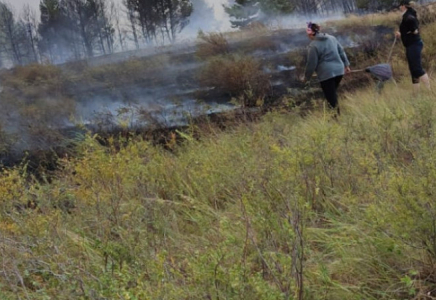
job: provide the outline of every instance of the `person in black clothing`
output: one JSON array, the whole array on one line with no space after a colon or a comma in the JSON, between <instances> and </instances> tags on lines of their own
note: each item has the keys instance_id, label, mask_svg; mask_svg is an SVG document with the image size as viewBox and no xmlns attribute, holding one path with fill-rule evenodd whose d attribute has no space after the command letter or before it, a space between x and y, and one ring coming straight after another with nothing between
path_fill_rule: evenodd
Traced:
<instances>
[{"instance_id":1,"label":"person in black clothing","mask_svg":"<svg viewBox=\"0 0 436 300\"><path fill-rule=\"evenodd\" d=\"M419 24L416 11L412 7L412 2L408 0L400 1L400 9L403 14L402 21L400 25L399 31L395 33L397 38L401 38L403 44L406 49L406 55L415 91L419 89L419 83L422 82L430 89L430 81L428 76L422 66L422 51L424 45L420 35Z\"/></svg>"}]
</instances>

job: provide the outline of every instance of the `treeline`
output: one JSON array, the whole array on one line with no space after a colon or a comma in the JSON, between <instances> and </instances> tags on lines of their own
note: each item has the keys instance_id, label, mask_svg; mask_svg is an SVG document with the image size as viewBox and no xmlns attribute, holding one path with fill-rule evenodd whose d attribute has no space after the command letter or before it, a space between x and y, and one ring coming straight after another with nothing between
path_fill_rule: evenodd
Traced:
<instances>
[{"instance_id":1,"label":"treeline","mask_svg":"<svg viewBox=\"0 0 436 300\"><path fill-rule=\"evenodd\" d=\"M0 11L1 65L21 65L42 62L56 63L75 60L127 50L133 45L137 48L158 43L174 42L178 33L188 24L193 8L191 0L123 0L122 4L117 5L111 0L41 0L39 7L40 13L40 20L36 16L36 12L26 5L20 14L16 14L9 4L0 2Z\"/></svg>"},{"instance_id":2,"label":"treeline","mask_svg":"<svg viewBox=\"0 0 436 300\"><path fill-rule=\"evenodd\" d=\"M322 15L326 15L334 13L338 13L349 14L358 12L362 13L389 10L396 8L399 4L400 0L235 0L234 4L225 8L226 11L232 18L231 22L233 27L242 28L254 22L261 22L267 20L272 16L283 15L291 13L297 13L305 16ZM416 0L420 3L433 2L428 0Z\"/></svg>"},{"instance_id":3,"label":"treeline","mask_svg":"<svg viewBox=\"0 0 436 300\"><path fill-rule=\"evenodd\" d=\"M117 5L111 0L40 0L40 18L27 4L17 15L9 4L0 2L0 66L23 65L31 63L57 63L76 60L153 45L174 42L179 34L188 24L194 10L212 12L204 0L124 0ZM351 13L360 10L371 11L396 7L398 0L238 0L225 8L234 27L243 27L254 21L261 21L265 18L282 14L297 13L304 15L339 13ZM205 23L209 21L205 16Z\"/></svg>"}]
</instances>

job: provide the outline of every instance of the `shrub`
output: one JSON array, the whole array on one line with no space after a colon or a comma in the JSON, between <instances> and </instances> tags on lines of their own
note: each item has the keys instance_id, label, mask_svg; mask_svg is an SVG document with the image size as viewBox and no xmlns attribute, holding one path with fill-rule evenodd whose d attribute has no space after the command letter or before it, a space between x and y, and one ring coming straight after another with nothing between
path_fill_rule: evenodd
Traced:
<instances>
[{"instance_id":1,"label":"shrub","mask_svg":"<svg viewBox=\"0 0 436 300\"><path fill-rule=\"evenodd\" d=\"M265 33L269 31L271 29L264 23L259 21L255 21L248 24L248 25L241 28L244 31L246 31L258 34L261 33Z\"/></svg>"},{"instance_id":2,"label":"shrub","mask_svg":"<svg viewBox=\"0 0 436 300\"><path fill-rule=\"evenodd\" d=\"M257 299L350 299L430 299L436 297L436 210L434 198L436 191L436 168L434 134L436 127L436 107L433 94L424 92L414 96L408 79L389 86L374 98L373 88L349 93L341 103L344 113L335 121L323 110L313 110L302 119L297 114L269 113L259 122L238 126L226 132L217 131L198 140L187 134L179 134L184 142L169 152L133 136L109 138L104 147L88 135L79 145L80 156L61 159L61 167L49 181L39 182L27 177L25 167L0 172L1 299ZM259 61L247 56L229 55L209 58L202 74L205 84L235 96L248 94L266 82ZM55 104L44 103L45 98L35 98L20 112L38 125L50 118L50 111L63 116L62 109L55 107L41 113L39 109ZM435 51L430 26L423 30L427 56ZM393 61L394 66L406 69L402 51ZM2 94L0 105L21 103ZM366 65L381 58L362 56L360 62ZM38 83L34 74L22 77Z\"/></svg>"},{"instance_id":3,"label":"shrub","mask_svg":"<svg viewBox=\"0 0 436 300\"><path fill-rule=\"evenodd\" d=\"M272 35L268 35L262 34L264 35L260 35L249 38L238 43L237 47L239 51L243 52L244 53L254 53L257 51L277 51L278 47L278 44L276 44Z\"/></svg>"},{"instance_id":4,"label":"shrub","mask_svg":"<svg viewBox=\"0 0 436 300\"><path fill-rule=\"evenodd\" d=\"M66 82L60 68L52 65L42 65L32 64L34 65L23 66L19 66L1 75L1 79L2 85L6 93L10 93L18 96L21 98L26 98L29 96L31 98L40 96L43 97L50 95L57 95L63 91Z\"/></svg>"},{"instance_id":5,"label":"shrub","mask_svg":"<svg viewBox=\"0 0 436 300\"><path fill-rule=\"evenodd\" d=\"M199 78L201 85L207 87L213 87L221 92L240 99L242 106L255 106L258 101L262 99L267 95L269 88L269 77L264 73L260 62L254 58L249 56L233 55L215 57L209 60L206 65L201 71Z\"/></svg>"},{"instance_id":6,"label":"shrub","mask_svg":"<svg viewBox=\"0 0 436 300\"><path fill-rule=\"evenodd\" d=\"M434 34L434 30L436 30L436 23L433 23L422 28L421 31L421 35L424 42L423 57L423 63L425 67L426 68L431 72L435 70L436 68L436 62L433 57L436 57L436 38Z\"/></svg>"},{"instance_id":7,"label":"shrub","mask_svg":"<svg viewBox=\"0 0 436 300\"><path fill-rule=\"evenodd\" d=\"M9 153L11 147L15 140L13 135L8 133L4 130L4 125L3 127L1 123L0 125L0 156L4 155Z\"/></svg>"},{"instance_id":8,"label":"shrub","mask_svg":"<svg viewBox=\"0 0 436 300\"><path fill-rule=\"evenodd\" d=\"M118 87L126 84L139 83L143 83L148 79L152 78L156 81L156 78L164 77L163 72L168 64L169 62L169 57L163 54L161 55L153 56L153 58L138 58L134 57L123 62L87 68L84 73L79 73L72 75L77 78L78 84L102 83L110 87Z\"/></svg>"},{"instance_id":9,"label":"shrub","mask_svg":"<svg viewBox=\"0 0 436 300\"><path fill-rule=\"evenodd\" d=\"M227 54L229 51L229 45L227 40L222 33L204 33L203 31L199 31L198 36L197 48L196 52L196 56L202 59L206 59L212 56Z\"/></svg>"},{"instance_id":10,"label":"shrub","mask_svg":"<svg viewBox=\"0 0 436 300\"><path fill-rule=\"evenodd\" d=\"M384 26L393 27L397 26L401 19L401 14L397 11L392 12L384 13L375 13L367 14L362 16L356 15L351 15L345 18L339 20L329 21L326 22L326 27L335 27L343 29L351 29L351 30L357 26L365 27L382 25Z\"/></svg>"},{"instance_id":11,"label":"shrub","mask_svg":"<svg viewBox=\"0 0 436 300\"><path fill-rule=\"evenodd\" d=\"M18 66L12 71L16 78L28 84L35 84L56 82L56 80L59 80L61 76L61 70L57 67L53 65L47 65L31 64L33 65L22 66Z\"/></svg>"},{"instance_id":12,"label":"shrub","mask_svg":"<svg viewBox=\"0 0 436 300\"><path fill-rule=\"evenodd\" d=\"M421 25L428 25L434 23L436 20L436 5L433 3L432 3L425 5L416 7L416 9Z\"/></svg>"}]
</instances>

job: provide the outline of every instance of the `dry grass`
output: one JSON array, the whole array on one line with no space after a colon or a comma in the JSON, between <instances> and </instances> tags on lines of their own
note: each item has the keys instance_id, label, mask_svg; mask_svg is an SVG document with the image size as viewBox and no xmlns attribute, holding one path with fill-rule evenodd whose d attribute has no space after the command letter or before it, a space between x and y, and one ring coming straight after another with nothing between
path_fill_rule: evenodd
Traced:
<instances>
[{"instance_id":1,"label":"dry grass","mask_svg":"<svg viewBox=\"0 0 436 300\"><path fill-rule=\"evenodd\" d=\"M390 27L397 28L401 20L401 12L398 10L384 13L377 13L367 14L362 16L356 15L351 15L347 16L347 18L339 20L325 22L326 27L332 27L351 28L359 24L359 26L377 26L382 25ZM427 25L433 23L435 20L436 3L430 3L423 5L415 5L414 8L418 13L421 25Z\"/></svg>"},{"instance_id":2,"label":"dry grass","mask_svg":"<svg viewBox=\"0 0 436 300\"><path fill-rule=\"evenodd\" d=\"M237 42L255 38L264 36L268 36L272 34L276 31L276 28L273 28L262 23L256 22L255 22L241 30L238 30L222 33L229 42Z\"/></svg>"},{"instance_id":3,"label":"dry grass","mask_svg":"<svg viewBox=\"0 0 436 300\"><path fill-rule=\"evenodd\" d=\"M390 12L386 13L379 14L381 13L367 14L362 16L356 15L350 15L343 19L325 22L325 27L334 27L343 29L352 28L356 26L356 25L364 27L373 26L383 25L385 26L392 27L396 26L401 19L401 14L398 12Z\"/></svg>"},{"instance_id":4,"label":"dry grass","mask_svg":"<svg viewBox=\"0 0 436 300\"><path fill-rule=\"evenodd\" d=\"M323 99L310 99L319 104L303 118L296 112L271 112L255 123L242 124L224 132L211 125L200 140L189 133L179 133L182 142L170 152L141 139L130 136L109 138L105 147L100 144L90 135L77 147L78 157L62 158L60 167L50 181L30 179L25 166L4 170L0 176L0 298L5 299L260 299L294 299L304 282L304 299L323 300L349 300L428 299L435 297L436 223L435 193L436 169L434 136L436 120L435 94L424 90L414 95L410 79L398 76L408 72L399 44L394 54L392 63L398 84L389 83L379 95L372 86L342 94L340 100L343 115L335 120L325 108ZM268 84L258 61L246 56L226 55L208 59L204 77L205 85L212 85L235 96L261 88L252 100L262 96ZM17 71L21 79L9 78L11 85L22 88L57 80L51 70L44 76L33 70L26 72ZM22 114L40 123L50 116L50 111L34 113L47 105L45 98L30 98L33 104L22 108ZM436 50L431 26L423 28L426 62ZM57 115L65 101L50 103ZM1 102L13 105L20 99L4 97ZM113 78L102 72L94 72L95 78ZM143 74L135 61L132 69ZM384 53L370 59L379 62ZM367 56L360 63L373 63Z\"/></svg>"},{"instance_id":5,"label":"dry grass","mask_svg":"<svg viewBox=\"0 0 436 300\"><path fill-rule=\"evenodd\" d=\"M421 25L428 25L434 23L436 20L436 3L431 3L424 5L415 7L418 13L419 18Z\"/></svg>"},{"instance_id":6,"label":"dry grass","mask_svg":"<svg viewBox=\"0 0 436 300\"><path fill-rule=\"evenodd\" d=\"M183 143L170 152L135 138L113 140L104 148L90 136L82 143L80 157L62 160L62 167L50 183L26 181L22 169L8 170L0 176L0 219L2 274L0 295L3 299L26 298L39 300L49 298L72 299L88 298L189 299L219 298L226 299L291 299L299 290L295 262L302 261L305 298L314 300L333 299L412 299L421 295L435 296L433 260L435 209L433 200L436 165L432 159L435 145L432 140L436 115L434 96L423 91L419 97L412 97L411 83L401 81L398 86L388 85L382 94L376 98L371 87L340 98L344 114L337 120L332 120L330 114L322 109L313 111L304 118L292 113L271 112L258 123L242 125L226 132L213 128L199 141L189 134L182 134Z\"/></svg>"},{"instance_id":7,"label":"dry grass","mask_svg":"<svg viewBox=\"0 0 436 300\"><path fill-rule=\"evenodd\" d=\"M256 104L263 100L269 89L269 84L268 75L263 72L260 62L254 58L249 56L233 55L221 56L210 58L199 76L200 84L206 87L213 87L222 93L231 95L239 100L241 105L249 107L256 106Z\"/></svg>"},{"instance_id":8,"label":"dry grass","mask_svg":"<svg viewBox=\"0 0 436 300\"><path fill-rule=\"evenodd\" d=\"M166 76L164 74L166 68L169 64L169 56L165 54L153 56L152 58L132 58L120 63L104 65L95 67L90 67L86 68L80 72L74 72L74 69L67 70L68 78L71 81L75 81L78 85L83 84L103 84L111 88L127 84L138 83L143 83L151 79L158 80Z\"/></svg>"},{"instance_id":9,"label":"dry grass","mask_svg":"<svg viewBox=\"0 0 436 300\"><path fill-rule=\"evenodd\" d=\"M229 53L229 44L223 33L205 33L200 31L198 35L198 40L197 45L196 56L203 60L213 56L219 55L223 55Z\"/></svg>"}]
</instances>

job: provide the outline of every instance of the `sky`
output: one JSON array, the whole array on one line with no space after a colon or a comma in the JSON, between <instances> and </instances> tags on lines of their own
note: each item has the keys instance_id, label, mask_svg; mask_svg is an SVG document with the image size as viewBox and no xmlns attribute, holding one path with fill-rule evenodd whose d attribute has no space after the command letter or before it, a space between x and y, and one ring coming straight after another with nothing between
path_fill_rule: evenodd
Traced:
<instances>
[{"instance_id":1,"label":"sky","mask_svg":"<svg viewBox=\"0 0 436 300\"><path fill-rule=\"evenodd\" d=\"M14 7L17 12L23 8L24 4L28 4L33 8L36 10L38 9L40 0L8 0L10 1L5 1L3 2L9 3Z\"/></svg>"},{"instance_id":2,"label":"sky","mask_svg":"<svg viewBox=\"0 0 436 300\"><path fill-rule=\"evenodd\" d=\"M40 0L7 0L4 2L7 2L11 4L17 11L21 10L24 4L28 4L33 8L38 11L39 7ZM224 11L222 7L222 4L227 3L229 3L229 0L206 0L206 2L214 6L215 8L215 14L218 19L222 17L224 17ZM119 3L122 1L120 0L114 0L114 1Z\"/></svg>"},{"instance_id":3,"label":"sky","mask_svg":"<svg viewBox=\"0 0 436 300\"><path fill-rule=\"evenodd\" d=\"M231 0L204 0L208 5L214 8L214 18L209 16L205 16L202 12L194 10L194 14L190 17L190 22L186 28L179 35L179 40L188 40L196 37L200 29L206 32L214 32L219 31L219 32L232 30L228 15L224 12L223 4L229 4ZM10 4L18 17L24 5L27 4L36 12L37 19L39 19L39 6L40 0L2 0L5 2ZM112 0L116 3L121 4L122 0Z\"/></svg>"},{"instance_id":4,"label":"sky","mask_svg":"<svg viewBox=\"0 0 436 300\"><path fill-rule=\"evenodd\" d=\"M187 28L184 29L183 34L187 37L196 36L199 29L201 29L206 32L215 31L227 31L231 30L231 28L228 15L224 11L223 4L228 4L233 0L203 0L208 4L214 8L214 14L215 20L211 20L211 18L203 16L201 12L197 12L196 14L192 16L191 21ZM20 12L25 4L29 4L29 5L36 13L38 20L39 18L39 6L40 0L5 0L3 1L10 4L18 15L20 15ZM121 3L123 0L112 0L116 3Z\"/></svg>"},{"instance_id":5,"label":"sky","mask_svg":"<svg viewBox=\"0 0 436 300\"><path fill-rule=\"evenodd\" d=\"M206 15L202 12L194 10L194 14L191 16L189 25L179 34L179 38L183 40L195 37L200 29L206 32L224 32L233 30L228 15L224 12L223 4L231 5L235 1L231 0L203 0L208 4L214 8L214 19L212 16ZM0 0L11 4L11 6L16 10L17 16L22 9L24 4L29 4L31 8L33 8L37 14L37 18L39 18L39 6L40 0ZM288 16L280 20L280 26L291 27L299 26L301 24L305 24L305 19L297 15L291 15L293 16ZM112 0L116 3L121 4L122 0ZM342 16L329 17L332 18L337 18Z\"/></svg>"}]
</instances>

